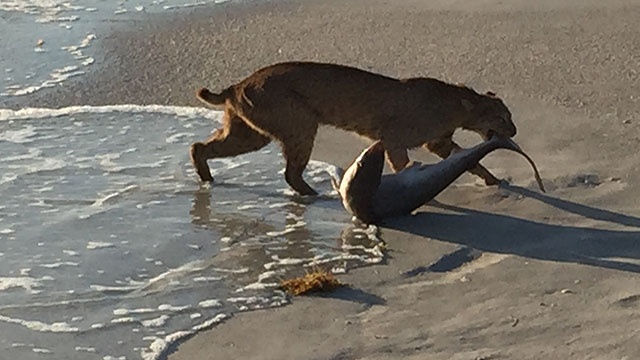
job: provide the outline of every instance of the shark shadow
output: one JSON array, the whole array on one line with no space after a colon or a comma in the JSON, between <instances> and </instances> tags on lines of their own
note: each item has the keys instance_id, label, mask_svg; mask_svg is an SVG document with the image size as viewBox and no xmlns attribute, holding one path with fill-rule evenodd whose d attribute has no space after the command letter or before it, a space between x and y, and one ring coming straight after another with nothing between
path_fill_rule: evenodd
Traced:
<instances>
[{"instance_id":1,"label":"shark shadow","mask_svg":"<svg viewBox=\"0 0 640 360\"><path fill-rule=\"evenodd\" d=\"M429 205L451 211L456 213L442 213L420 212L414 215L384 220L383 227L470 247L484 251L522 256L542 260L582 264L637 273L640 272L640 231L625 231L547 224L506 215L496 214L439 203ZM604 214L612 216L617 214L609 212L604 212L581 205L574 207L594 216ZM617 219L628 219L624 214ZM568 202L563 205L572 206Z\"/></svg>"},{"instance_id":2,"label":"shark shadow","mask_svg":"<svg viewBox=\"0 0 640 360\"><path fill-rule=\"evenodd\" d=\"M499 186L507 190L539 201L562 210L583 216L584 217L596 220L605 221L622 225L627 226L640 228L640 218L611 211L592 207L585 205L558 198L517 186L504 183Z\"/></svg>"}]
</instances>

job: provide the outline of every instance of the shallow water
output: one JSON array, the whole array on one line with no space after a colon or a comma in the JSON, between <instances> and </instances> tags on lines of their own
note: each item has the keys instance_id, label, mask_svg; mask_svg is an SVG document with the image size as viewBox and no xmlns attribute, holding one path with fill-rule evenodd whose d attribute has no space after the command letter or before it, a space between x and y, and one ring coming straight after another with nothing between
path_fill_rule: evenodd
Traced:
<instances>
[{"instance_id":1,"label":"shallow water","mask_svg":"<svg viewBox=\"0 0 640 360\"><path fill-rule=\"evenodd\" d=\"M283 161L279 149L273 144L255 153L210 162L216 182L212 187L199 185L188 159L189 144L204 140L220 119L220 113L200 108L126 105L99 107L83 106L59 109L2 109L3 100L23 99L82 76L106 60L95 46L111 29L151 13L216 3L221 1L141 0L122 2L87 0L21 0L0 2L0 28L3 50L0 54L0 172L0 359L161 359L170 344L201 329L210 327L236 312L284 304L289 300L275 287L281 278L302 273L312 264L324 264L338 273L354 266L382 260L375 228L354 228L330 186L331 165L312 161L306 174L309 183L323 195L314 199L295 197L282 178Z\"/></svg>"},{"instance_id":2,"label":"shallow water","mask_svg":"<svg viewBox=\"0 0 640 360\"><path fill-rule=\"evenodd\" d=\"M82 107L53 110L0 110L0 328L3 357L18 359L39 359L47 355L62 359L157 358L172 341L213 324L235 312L284 304L288 299L274 287L286 274L300 274L308 265L325 263L336 271L381 260L375 228L360 229L352 224L330 185L330 176L336 169L328 164L312 161L305 176L322 195L314 200L296 197L282 179L283 161L278 148L273 144L257 152L233 158L210 161L216 183L210 187L199 185L188 159L188 144L206 137L221 113L195 108L123 106Z\"/></svg>"},{"instance_id":3,"label":"shallow water","mask_svg":"<svg viewBox=\"0 0 640 360\"><path fill-rule=\"evenodd\" d=\"M127 25L130 20L143 18L149 14L164 13L182 9L221 3L227 0L143 0L121 1L85 0L2 0L0 4L0 28L2 51L0 51L0 103L9 97L27 96L38 91L62 85L71 78L81 77L93 68L108 60L107 55L96 52L94 44L114 29Z\"/></svg>"}]
</instances>

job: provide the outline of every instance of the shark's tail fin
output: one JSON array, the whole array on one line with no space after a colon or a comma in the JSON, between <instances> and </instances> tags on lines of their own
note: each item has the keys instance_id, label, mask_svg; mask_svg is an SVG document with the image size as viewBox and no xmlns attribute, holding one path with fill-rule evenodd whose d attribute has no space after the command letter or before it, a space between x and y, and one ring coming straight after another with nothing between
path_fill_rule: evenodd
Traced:
<instances>
[{"instance_id":1,"label":"shark's tail fin","mask_svg":"<svg viewBox=\"0 0 640 360\"><path fill-rule=\"evenodd\" d=\"M529 162L533 169L535 178L537 183L539 187L542 192L546 192L540 175L536 165L532 159L525 153L517 143L509 138L499 137L494 137L489 141L498 141L499 147L511 150L520 154Z\"/></svg>"}]
</instances>

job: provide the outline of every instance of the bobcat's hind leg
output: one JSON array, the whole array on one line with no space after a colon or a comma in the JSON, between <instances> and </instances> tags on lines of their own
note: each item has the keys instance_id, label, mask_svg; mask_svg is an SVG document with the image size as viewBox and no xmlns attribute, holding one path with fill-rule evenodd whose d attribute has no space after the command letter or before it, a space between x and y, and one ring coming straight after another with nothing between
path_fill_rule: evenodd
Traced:
<instances>
[{"instance_id":1,"label":"bobcat's hind leg","mask_svg":"<svg viewBox=\"0 0 640 360\"><path fill-rule=\"evenodd\" d=\"M191 161L197 173L202 181L207 182L213 181L207 161L209 159L234 156L258 150L270 143L271 139L264 135L259 133L250 127L240 118L236 116L230 116L228 121L225 121L224 128L215 130L206 142L198 142L191 145L190 152Z\"/></svg>"},{"instance_id":2,"label":"bobcat's hind leg","mask_svg":"<svg viewBox=\"0 0 640 360\"><path fill-rule=\"evenodd\" d=\"M306 183L302 176L311 156L317 125L312 130L308 129L294 136L288 136L286 139L282 139L282 151L286 162L285 177L286 182L297 192L302 195L317 195L317 192Z\"/></svg>"},{"instance_id":3,"label":"bobcat's hind leg","mask_svg":"<svg viewBox=\"0 0 640 360\"><path fill-rule=\"evenodd\" d=\"M387 161L392 170L397 173L405 168L409 162L409 159L406 148L395 146L389 143L385 143L385 152Z\"/></svg>"}]
</instances>

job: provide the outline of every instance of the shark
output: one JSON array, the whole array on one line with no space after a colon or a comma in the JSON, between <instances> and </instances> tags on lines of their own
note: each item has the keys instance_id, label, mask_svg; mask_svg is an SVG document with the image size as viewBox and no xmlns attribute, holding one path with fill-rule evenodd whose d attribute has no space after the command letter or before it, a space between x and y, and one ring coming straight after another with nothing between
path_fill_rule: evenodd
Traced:
<instances>
[{"instance_id":1,"label":"shark","mask_svg":"<svg viewBox=\"0 0 640 360\"><path fill-rule=\"evenodd\" d=\"M533 169L536 181L541 191L545 190L540 174L533 160L512 139L498 136L494 136L475 146L460 150L435 164L414 163L401 171L393 174L382 174L385 158L384 141L378 140L362 151L349 167L344 172L340 178L332 178L333 187L339 194L344 208L364 224L376 224L385 219L409 214L435 197L467 171L477 166L480 160L490 153L498 149L505 149L519 153L527 159Z\"/></svg>"}]
</instances>

